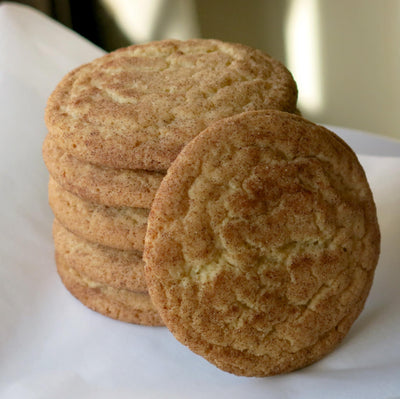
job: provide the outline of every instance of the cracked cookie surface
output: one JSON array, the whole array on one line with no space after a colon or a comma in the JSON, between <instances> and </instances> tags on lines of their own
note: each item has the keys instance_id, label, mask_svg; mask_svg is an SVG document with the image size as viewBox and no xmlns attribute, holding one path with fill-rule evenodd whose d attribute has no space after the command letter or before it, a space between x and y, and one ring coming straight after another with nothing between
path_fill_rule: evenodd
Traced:
<instances>
[{"instance_id":1,"label":"cracked cookie surface","mask_svg":"<svg viewBox=\"0 0 400 399\"><path fill-rule=\"evenodd\" d=\"M62 148L79 159L99 165L117 168L155 170L166 170L185 144L214 121L245 111L261 109L278 109L290 112L296 112L297 87L290 73L282 64L260 51L243 45L223 42L216 40L197 39L188 41L168 40L132 46L118 50L71 71L59 84L49 98L45 115L46 124L53 139Z\"/></svg>"},{"instance_id":2,"label":"cracked cookie surface","mask_svg":"<svg viewBox=\"0 0 400 399\"><path fill-rule=\"evenodd\" d=\"M215 123L188 144L173 163L157 192L149 217L145 243L145 271L149 292L166 325L179 341L223 370L240 375L263 376L286 372L311 364L333 350L342 340L361 311L370 289L379 255L380 237L374 201L364 172L352 150L335 134L298 116L276 111L261 111L244 113Z\"/></svg>"}]
</instances>

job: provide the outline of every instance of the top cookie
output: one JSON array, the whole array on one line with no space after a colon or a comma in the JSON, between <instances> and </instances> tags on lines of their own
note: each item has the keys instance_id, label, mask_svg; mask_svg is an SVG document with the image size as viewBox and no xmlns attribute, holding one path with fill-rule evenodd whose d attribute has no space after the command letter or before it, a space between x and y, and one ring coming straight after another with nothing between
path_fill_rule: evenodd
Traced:
<instances>
[{"instance_id":1,"label":"top cookie","mask_svg":"<svg viewBox=\"0 0 400 399\"><path fill-rule=\"evenodd\" d=\"M96 164L118 168L154 170L166 170L185 144L214 121L245 111L264 109L276 109L292 112L296 111L297 91L296 85L290 73L282 64L260 51L243 45L227 43L216 40L196 39L186 41L168 40L132 46L118 50L80 67L66 75L49 98L45 114L45 120L50 133L59 146L79 159Z\"/></svg>"},{"instance_id":2,"label":"top cookie","mask_svg":"<svg viewBox=\"0 0 400 399\"><path fill-rule=\"evenodd\" d=\"M370 288L379 253L380 237L374 202L364 172L352 150L333 133L298 116L276 111L259 111L245 113L216 122L189 143L172 164L157 193L149 216L144 253L146 278L150 295L162 318L175 337L194 351L224 370L241 375L262 376L285 372L308 365L332 350L343 338L362 309Z\"/></svg>"}]
</instances>

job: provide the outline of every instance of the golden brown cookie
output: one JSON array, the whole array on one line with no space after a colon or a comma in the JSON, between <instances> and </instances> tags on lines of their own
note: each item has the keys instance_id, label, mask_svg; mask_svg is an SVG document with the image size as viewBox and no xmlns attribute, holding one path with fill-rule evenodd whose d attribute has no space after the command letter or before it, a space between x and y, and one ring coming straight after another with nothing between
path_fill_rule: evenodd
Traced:
<instances>
[{"instance_id":1,"label":"golden brown cookie","mask_svg":"<svg viewBox=\"0 0 400 399\"><path fill-rule=\"evenodd\" d=\"M75 157L94 164L116 168L154 170L166 170L185 144L214 121L245 111L270 108L292 112L296 111L297 93L296 85L290 73L282 64L260 51L240 44L226 43L216 40L197 39L185 41L168 40L132 46L115 51L76 69L67 74L49 98L45 115L45 120L51 136L58 145Z\"/></svg>"},{"instance_id":2,"label":"golden brown cookie","mask_svg":"<svg viewBox=\"0 0 400 399\"><path fill-rule=\"evenodd\" d=\"M92 280L119 289L125 289L138 292L147 292L147 288L144 276L144 264L141 252L121 250L103 246L99 244L89 242L67 230L55 219L53 225L53 235L56 252L60 254L66 261L70 267L83 274Z\"/></svg>"},{"instance_id":3,"label":"golden brown cookie","mask_svg":"<svg viewBox=\"0 0 400 399\"><path fill-rule=\"evenodd\" d=\"M70 293L86 306L95 311L111 318L130 323L152 326L161 326L163 323L153 305L150 296L146 293L136 292L123 289L117 289L112 287L92 280L69 265L67 260L60 254L56 252L57 271L63 283Z\"/></svg>"},{"instance_id":4,"label":"golden brown cookie","mask_svg":"<svg viewBox=\"0 0 400 399\"><path fill-rule=\"evenodd\" d=\"M179 341L223 370L240 375L263 376L286 372L311 364L333 350L344 337L361 311L371 286L380 248L380 236L374 201L363 170L352 150L333 133L298 116L277 111L261 111L244 113L215 123L190 142L179 155L168 171L155 197L149 217L145 243L145 272L149 292L164 322Z\"/></svg>"},{"instance_id":5,"label":"golden brown cookie","mask_svg":"<svg viewBox=\"0 0 400 399\"><path fill-rule=\"evenodd\" d=\"M155 193L158 188L165 173L153 172L141 170L117 169L104 167L95 165L81 161L66 152L56 145L48 134L43 144L43 158L48 169L54 180L65 189L78 196L83 199L100 204L115 207L125 206L150 209Z\"/></svg>"},{"instance_id":6,"label":"golden brown cookie","mask_svg":"<svg viewBox=\"0 0 400 399\"><path fill-rule=\"evenodd\" d=\"M120 207L110 207L86 201L61 188L51 177L49 180L49 203L55 216L62 225L77 235L91 242L118 249L143 251L144 240L149 210L140 208Z\"/></svg>"}]
</instances>

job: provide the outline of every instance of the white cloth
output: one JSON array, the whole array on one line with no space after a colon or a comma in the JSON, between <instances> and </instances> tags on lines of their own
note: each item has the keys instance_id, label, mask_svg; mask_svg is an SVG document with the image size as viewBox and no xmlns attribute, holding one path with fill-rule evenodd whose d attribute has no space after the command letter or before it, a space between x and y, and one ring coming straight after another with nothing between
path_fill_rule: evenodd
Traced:
<instances>
[{"instance_id":1,"label":"white cloth","mask_svg":"<svg viewBox=\"0 0 400 399\"><path fill-rule=\"evenodd\" d=\"M360 156L376 199L382 235L382 253L373 287L365 309L340 347L333 353L314 365L291 374L261 379L238 377L222 372L177 342L166 328L155 328L132 325L112 320L89 310L72 297L63 287L55 270L51 233L52 215L47 203L47 172L41 158L41 145L46 133L43 117L46 98L59 80L68 70L101 54L99 49L45 17L25 7L7 4L0 6L0 210L0 397L4 399L135 398L298 398L400 398L400 263L400 157ZM352 135L345 129L337 129L343 135Z\"/></svg>"}]
</instances>

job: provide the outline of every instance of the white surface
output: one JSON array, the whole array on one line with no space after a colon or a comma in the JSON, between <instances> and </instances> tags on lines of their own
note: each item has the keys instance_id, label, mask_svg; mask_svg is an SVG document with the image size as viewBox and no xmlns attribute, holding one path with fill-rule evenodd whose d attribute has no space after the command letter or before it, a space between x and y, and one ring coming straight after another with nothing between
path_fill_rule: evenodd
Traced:
<instances>
[{"instance_id":1,"label":"white surface","mask_svg":"<svg viewBox=\"0 0 400 399\"><path fill-rule=\"evenodd\" d=\"M63 287L56 273L51 235L52 214L47 204L47 173L41 158L41 146L46 131L43 119L45 102L50 90L68 70L101 54L99 50L41 15L19 6L3 5L0 9L0 196L1 209L0 240L0 397L5 399L122 398L324 398L400 398L400 296L398 290L400 279L399 259L400 255L400 157L365 156L359 151L376 199L382 235L382 253L373 287L365 309L340 347L333 353L314 365L288 375L260 379L238 377L222 372L178 343L166 329L131 325L109 319L89 310L72 297ZM334 128L341 136L356 141L352 147L363 147L363 133L341 128ZM399 144L374 137L367 154L375 147L379 156L389 142L393 149Z\"/></svg>"}]
</instances>

